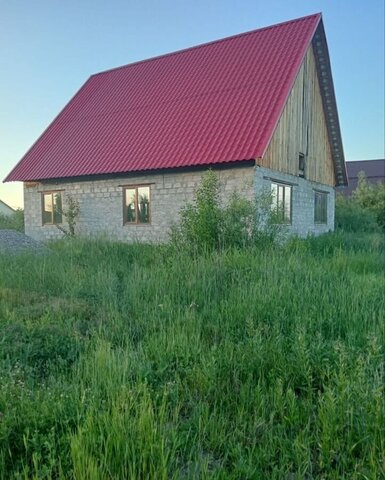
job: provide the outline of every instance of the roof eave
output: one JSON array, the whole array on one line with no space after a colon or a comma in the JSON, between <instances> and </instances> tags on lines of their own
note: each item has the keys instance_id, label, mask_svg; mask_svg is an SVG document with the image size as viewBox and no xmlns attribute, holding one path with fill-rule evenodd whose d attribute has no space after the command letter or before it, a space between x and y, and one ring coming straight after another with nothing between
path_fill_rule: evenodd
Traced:
<instances>
[{"instance_id":1,"label":"roof eave","mask_svg":"<svg viewBox=\"0 0 385 480\"><path fill-rule=\"evenodd\" d=\"M9 181L21 181L25 183L61 183L83 181L88 181L101 180L105 179L143 175L151 175L165 173L173 173L177 172L213 169L241 168L251 166L255 166L256 161L255 158L245 158L243 159L230 160L221 162L211 162L195 164L190 164L168 167L164 167L123 171L93 173L72 175L68 176L52 177L13 179Z\"/></svg>"},{"instance_id":2,"label":"roof eave","mask_svg":"<svg viewBox=\"0 0 385 480\"><path fill-rule=\"evenodd\" d=\"M329 139L330 143L335 174L336 186L348 185L348 180L342 140L333 81L332 76L330 60L324 27L321 19L314 35L312 42L322 99Z\"/></svg>"}]
</instances>

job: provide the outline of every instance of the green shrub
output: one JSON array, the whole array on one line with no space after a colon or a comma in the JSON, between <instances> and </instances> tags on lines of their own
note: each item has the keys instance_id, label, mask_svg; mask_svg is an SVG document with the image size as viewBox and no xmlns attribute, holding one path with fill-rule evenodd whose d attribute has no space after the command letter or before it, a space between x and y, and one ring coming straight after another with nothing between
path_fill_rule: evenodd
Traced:
<instances>
[{"instance_id":1,"label":"green shrub","mask_svg":"<svg viewBox=\"0 0 385 480\"><path fill-rule=\"evenodd\" d=\"M0 214L0 229L7 229L16 230L22 232L24 232L24 210L22 209L17 209L12 215L8 216Z\"/></svg>"},{"instance_id":2,"label":"green shrub","mask_svg":"<svg viewBox=\"0 0 385 480\"><path fill-rule=\"evenodd\" d=\"M346 232L378 232L380 228L377 222L376 214L372 210L365 207L360 203L356 197L347 198L342 195L337 195L336 201L335 222L336 229L342 230Z\"/></svg>"},{"instance_id":3,"label":"green shrub","mask_svg":"<svg viewBox=\"0 0 385 480\"><path fill-rule=\"evenodd\" d=\"M381 183L369 184L365 176L364 172L360 172L358 176L358 184L353 193L353 198L357 204L361 206L366 211L371 213L375 218L379 226L384 229L385 227L385 184Z\"/></svg>"},{"instance_id":4,"label":"green shrub","mask_svg":"<svg viewBox=\"0 0 385 480\"><path fill-rule=\"evenodd\" d=\"M218 177L213 171L208 171L203 176L202 181L196 191L194 203L186 205L181 211L180 227L178 231L180 240L185 244L198 249L203 249L212 250L219 247L220 235L220 229L222 214L219 202L219 190L220 186Z\"/></svg>"},{"instance_id":5,"label":"green shrub","mask_svg":"<svg viewBox=\"0 0 385 480\"><path fill-rule=\"evenodd\" d=\"M256 213L255 205L247 199L240 197L238 193L233 193L230 198L228 205L223 209L222 213L221 236L222 234L221 242L222 246L244 247L251 244L255 233L255 219Z\"/></svg>"},{"instance_id":6,"label":"green shrub","mask_svg":"<svg viewBox=\"0 0 385 480\"><path fill-rule=\"evenodd\" d=\"M265 243L271 244L277 240L282 230L280 225L271 207L271 192L264 192L256 196L254 202L242 197L235 191L230 196L229 202L223 207L220 202L220 183L216 174L209 170L202 176L202 180L196 191L194 201L182 208L180 215L180 224L172 229L171 238L174 245L196 251L206 251L219 250L227 248L240 248Z\"/></svg>"}]
</instances>

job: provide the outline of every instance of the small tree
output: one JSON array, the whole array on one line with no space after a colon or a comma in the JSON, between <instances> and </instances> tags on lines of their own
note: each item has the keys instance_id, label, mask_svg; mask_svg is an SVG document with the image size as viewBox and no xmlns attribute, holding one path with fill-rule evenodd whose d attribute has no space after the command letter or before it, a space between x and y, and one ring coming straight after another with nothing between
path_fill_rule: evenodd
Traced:
<instances>
[{"instance_id":1,"label":"small tree","mask_svg":"<svg viewBox=\"0 0 385 480\"><path fill-rule=\"evenodd\" d=\"M186 205L180 212L180 225L174 227L171 234L173 244L186 247L196 251L209 250L231 247L236 247L240 248L263 243L270 243L276 240L282 228L278 223L274 212L271 207L272 201L271 192L263 192L256 197L254 202L242 197L235 191L230 197L228 204L224 208L220 204L220 197L219 193L220 185L217 175L212 171L207 171L202 177L202 181L196 191L194 202Z\"/></svg>"},{"instance_id":2,"label":"small tree","mask_svg":"<svg viewBox=\"0 0 385 480\"><path fill-rule=\"evenodd\" d=\"M358 184L353 193L353 199L363 208L374 215L379 226L385 229L385 217L384 219L385 211L385 186L383 183L369 184L363 171L358 174Z\"/></svg>"},{"instance_id":3,"label":"small tree","mask_svg":"<svg viewBox=\"0 0 385 480\"><path fill-rule=\"evenodd\" d=\"M9 229L16 230L22 232L24 232L24 210L19 208L13 213L9 216L4 215L0 214L0 229Z\"/></svg>"},{"instance_id":4,"label":"small tree","mask_svg":"<svg viewBox=\"0 0 385 480\"><path fill-rule=\"evenodd\" d=\"M188 204L181 210L180 217L180 227L178 231L179 235L184 242L199 249L206 249L211 250L219 247L220 229L221 220L222 216L219 201L219 180L217 176L213 171L209 170L202 177L201 183L197 189L195 195L195 199L192 204Z\"/></svg>"},{"instance_id":5,"label":"small tree","mask_svg":"<svg viewBox=\"0 0 385 480\"><path fill-rule=\"evenodd\" d=\"M221 235L221 246L224 247L228 246L243 247L250 245L253 241L255 233L256 213L255 205L247 199L242 197L236 192L231 195L227 205L222 212Z\"/></svg>"},{"instance_id":6,"label":"small tree","mask_svg":"<svg viewBox=\"0 0 385 480\"><path fill-rule=\"evenodd\" d=\"M222 209L221 236L221 245L224 247L242 247L251 246L257 244L268 244L278 240L282 232L282 221L272 207L272 196L270 190L265 190L255 195L254 201L241 197L236 191L231 195L227 206Z\"/></svg>"},{"instance_id":7,"label":"small tree","mask_svg":"<svg viewBox=\"0 0 385 480\"><path fill-rule=\"evenodd\" d=\"M365 208L353 197L345 197L341 194L338 194L336 198L335 211L335 223L336 229L345 231L346 232L377 232L381 229L377 223L375 214L372 211Z\"/></svg>"},{"instance_id":8,"label":"small tree","mask_svg":"<svg viewBox=\"0 0 385 480\"><path fill-rule=\"evenodd\" d=\"M72 195L66 195L65 199L66 207L64 210L62 207L61 212L62 216L67 220L68 229L64 228L62 225L56 224L57 228L61 231L67 236L71 237L75 236L75 228L80 210L79 203Z\"/></svg>"}]
</instances>

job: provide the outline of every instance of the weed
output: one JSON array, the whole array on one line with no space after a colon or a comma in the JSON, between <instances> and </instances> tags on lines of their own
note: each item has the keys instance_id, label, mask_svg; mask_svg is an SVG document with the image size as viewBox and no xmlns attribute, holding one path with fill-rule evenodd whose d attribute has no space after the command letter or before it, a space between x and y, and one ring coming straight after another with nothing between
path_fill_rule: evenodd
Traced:
<instances>
[{"instance_id":1,"label":"weed","mask_svg":"<svg viewBox=\"0 0 385 480\"><path fill-rule=\"evenodd\" d=\"M49 478L65 479L80 478L220 478L382 478L381 456L384 448L383 370L384 252L382 235L348 235L341 232L317 238L294 239L284 245L258 244L206 251L197 256L163 246L125 245L99 240L62 240L51 244L51 255L41 258L32 255L0 257L0 479Z\"/></svg>"}]
</instances>

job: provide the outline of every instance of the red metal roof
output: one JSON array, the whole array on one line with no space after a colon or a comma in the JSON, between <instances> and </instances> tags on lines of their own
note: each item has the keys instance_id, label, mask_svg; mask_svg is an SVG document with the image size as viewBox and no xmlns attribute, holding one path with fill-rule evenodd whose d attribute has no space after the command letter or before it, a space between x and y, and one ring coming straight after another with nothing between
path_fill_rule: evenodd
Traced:
<instances>
[{"instance_id":1,"label":"red metal roof","mask_svg":"<svg viewBox=\"0 0 385 480\"><path fill-rule=\"evenodd\" d=\"M7 177L6 181L22 180L26 181L87 175L137 171L214 164L262 157L269 143L305 54L321 18L320 13L250 32L92 75Z\"/></svg>"}]
</instances>

